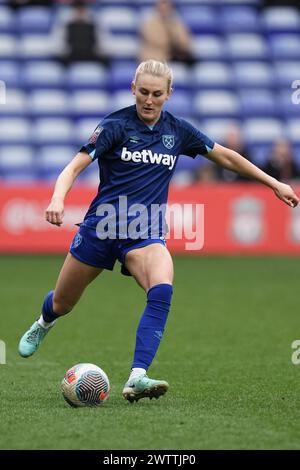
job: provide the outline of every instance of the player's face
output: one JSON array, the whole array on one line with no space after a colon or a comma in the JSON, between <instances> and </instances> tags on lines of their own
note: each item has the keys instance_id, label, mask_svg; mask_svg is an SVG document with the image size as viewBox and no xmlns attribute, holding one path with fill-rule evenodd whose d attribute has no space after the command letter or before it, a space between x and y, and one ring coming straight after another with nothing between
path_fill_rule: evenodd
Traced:
<instances>
[{"instance_id":1,"label":"player's face","mask_svg":"<svg viewBox=\"0 0 300 470\"><path fill-rule=\"evenodd\" d=\"M136 104L137 112L141 120L143 120L146 124L151 125L155 124L159 119L163 105L169 97L171 93L171 90L168 91L168 83L166 77L153 76L149 74L140 74L137 79L136 83L132 83L132 91L136 98Z\"/></svg>"}]
</instances>

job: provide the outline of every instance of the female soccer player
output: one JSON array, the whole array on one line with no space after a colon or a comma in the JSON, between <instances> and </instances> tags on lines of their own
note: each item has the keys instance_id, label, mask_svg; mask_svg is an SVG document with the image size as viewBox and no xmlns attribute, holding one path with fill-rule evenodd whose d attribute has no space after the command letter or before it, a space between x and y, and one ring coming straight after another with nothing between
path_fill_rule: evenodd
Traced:
<instances>
[{"instance_id":1,"label":"female soccer player","mask_svg":"<svg viewBox=\"0 0 300 470\"><path fill-rule=\"evenodd\" d=\"M260 182L273 190L277 197L291 207L295 207L299 200L291 187L276 180L268 175L237 153L214 142L186 121L162 110L163 106L172 93L172 72L166 64L153 60L148 60L138 65L132 85L132 92L136 99L136 104L108 115L97 127L89 140L59 175L50 204L46 211L46 221L59 227L63 222L65 197L80 173L94 160L98 161L101 177L98 193L92 202L73 241L58 278L55 288L46 295L43 303L41 316L22 337L19 344L19 354L24 357L29 357L36 351L45 336L59 317L70 312L79 300L86 287L105 269L112 270L116 260L120 261L123 274L132 275L139 286L143 288L147 296L147 303L137 328L135 349L131 372L123 391L123 397L131 402L146 397L157 398L168 390L167 381L150 379L146 373L156 353L162 338L170 307L172 294L173 268L172 260L164 239L166 232L162 208L167 201L168 186L179 155L183 154L193 157L200 154L222 166ZM139 224L135 223L138 212Z\"/></svg>"}]
</instances>

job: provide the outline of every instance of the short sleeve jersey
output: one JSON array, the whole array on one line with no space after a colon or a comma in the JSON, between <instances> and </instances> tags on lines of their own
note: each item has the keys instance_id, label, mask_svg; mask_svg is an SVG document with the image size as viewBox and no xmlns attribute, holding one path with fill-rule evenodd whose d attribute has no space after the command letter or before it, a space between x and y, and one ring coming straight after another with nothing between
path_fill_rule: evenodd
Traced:
<instances>
[{"instance_id":1,"label":"short sleeve jersey","mask_svg":"<svg viewBox=\"0 0 300 470\"><path fill-rule=\"evenodd\" d=\"M97 195L92 202L84 219L84 224L95 227L102 217L106 217L110 207L115 210L117 218L117 237L125 238L130 236L126 231L126 227L139 215L141 210L148 213L148 226L146 235L145 228L141 231L141 237L145 238L150 236L150 227L159 222L150 216L152 207L154 213L160 207L164 207L167 202L169 183L174 172L180 155L186 155L193 158L199 155L205 155L213 149L214 142L205 135L183 119L173 116L170 112L162 111L159 121L150 129L138 116L134 105L115 112L105 117L95 130L89 140L80 150L88 153L93 160L97 160L99 166L100 182ZM164 236L166 228L162 225L159 229L159 236ZM124 221L121 229L120 218Z\"/></svg>"}]
</instances>

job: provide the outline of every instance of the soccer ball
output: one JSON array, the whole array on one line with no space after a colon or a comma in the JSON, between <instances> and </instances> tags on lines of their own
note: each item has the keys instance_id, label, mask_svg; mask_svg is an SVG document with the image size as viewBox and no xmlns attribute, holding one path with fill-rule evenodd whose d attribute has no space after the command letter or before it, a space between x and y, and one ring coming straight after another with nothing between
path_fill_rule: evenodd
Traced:
<instances>
[{"instance_id":1,"label":"soccer ball","mask_svg":"<svg viewBox=\"0 0 300 470\"><path fill-rule=\"evenodd\" d=\"M94 406L101 405L108 397L110 390L110 385L109 380L105 372L99 367L93 364L87 363L82 363L72 366L66 373L62 381L61 386L63 396L69 405L73 407Z\"/></svg>"}]
</instances>

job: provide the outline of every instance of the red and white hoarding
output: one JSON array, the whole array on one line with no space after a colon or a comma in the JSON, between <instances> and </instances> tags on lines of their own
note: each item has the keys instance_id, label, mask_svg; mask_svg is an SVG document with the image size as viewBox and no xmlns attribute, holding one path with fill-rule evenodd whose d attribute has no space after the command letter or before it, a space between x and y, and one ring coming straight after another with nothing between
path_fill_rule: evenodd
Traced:
<instances>
[{"instance_id":1,"label":"red and white hoarding","mask_svg":"<svg viewBox=\"0 0 300 470\"><path fill-rule=\"evenodd\" d=\"M225 184L197 185L182 189L171 187L169 194L169 222L170 232L167 238L170 251L174 253L207 254L289 254L300 255L300 208L291 209L276 198L271 190L263 186L250 183L244 184ZM61 227L55 227L45 221L44 213L52 194L52 188L41 186L19 187L2 186L0 190L0 253L66 253L77 228L75 224L81 221L92 199L96 193L96 188L80 186L74 187L66 199L64 223ZM300 194L300 187L295 187L296 192Z\"/></svg>"}]
</instances>

